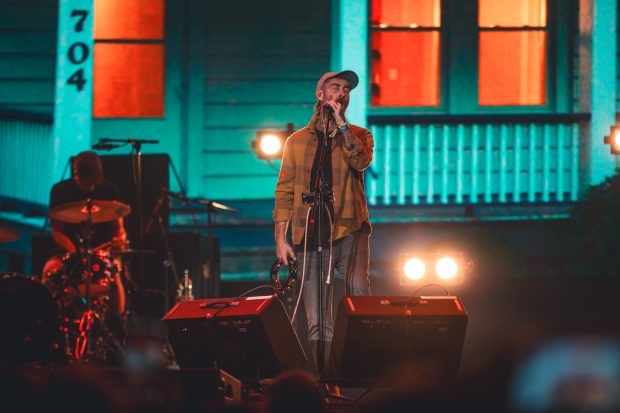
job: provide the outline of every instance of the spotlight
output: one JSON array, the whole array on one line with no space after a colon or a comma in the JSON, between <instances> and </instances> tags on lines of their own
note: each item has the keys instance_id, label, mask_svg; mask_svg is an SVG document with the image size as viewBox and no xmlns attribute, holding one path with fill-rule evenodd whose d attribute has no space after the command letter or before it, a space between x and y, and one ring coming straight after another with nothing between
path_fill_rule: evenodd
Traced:
<instances>
[{"instance_id":1,"label":"spotlight","mask_svg":"<svg viewBox=\"0 0 620 413\"><path fill-rule=\"evenodd\" d=\"M433 256L433 261L435 265L434 282L441 284L462 284L464 280L465 266L466 268L462 252L438 252Z\"/></svg>"},{"instance_id":2,"label":"spotlight","mask_svg":"<svg viewBox=\"0 0 620 413\"><path fill-rule=\"evenodd\" d=\"M426 271L426 264L422 259L418 258L410 258L405 262L403 270L405 277L411 280L419 280L425 275Z\"/></svg>"},{"instance_id":3,"label":"spotlight","mask_svg":"<svg viewBox=\"0 0 620 413\"><path fill-rule=\"evenodd\" d=\"M414 285L429 282L429 275L428 270L429 256L422 254L402 254L400 257L400 285Z\"/></svg>"},{"instance_id":4,"label":"spotlight","mask_svg":"<svg viewBox=\"0 0 620 413\"><path fill-rule=\"evenodd\" d=\"M266 134L261 137L259 144L259 150L267 156L271 157L275 155L280 153L283 147L283 144L280 137L273 134Z\"/></svg>"},{"instance_id":5,"label":"spotlight","mask_svg":"<svg viewBox=\"0 0 620 413\"><path fill-rule=\"evenodd\" d=\"M285 131L279 130L259 130L257 133L257 137L252 143L252 147L259 159L269 160L282 158L283 149L286 139L293 131L293 124L289 123Z\"/></svg>"},{"instance_id":6,"label":"spotlight","mask_svg":"<svg viewBox=\"0 0 620 413\"><path fill-rule=\"evenodd\" d=\"M604 143L610 145L610 153L616 155L620 154L620 126L611 126L610 129L610 134L604 137Z\"/></svg>"},{"instance_id":7,"label":"spotlight","mask_svg":"<svg viewBox=\"0 0 620 413\"><path fill-rule=\"evenodd\" d=\"M455 259L449 256L445 256L438 259L435 264L435 272L437 276L441 279L446 280L452 280L457 275L458 269L458 265Z\"/></svg>"}]
</instances>

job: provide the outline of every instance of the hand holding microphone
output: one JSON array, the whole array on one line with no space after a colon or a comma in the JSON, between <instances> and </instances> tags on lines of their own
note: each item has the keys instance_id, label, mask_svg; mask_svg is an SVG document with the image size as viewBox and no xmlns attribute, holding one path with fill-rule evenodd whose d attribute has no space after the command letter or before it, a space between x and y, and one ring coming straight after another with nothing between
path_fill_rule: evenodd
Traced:
<instances>
[{"instance_id":1,"label":"hand holding microphone","mask_svg":"<svg viewBox=\"0 0 620 413\"><path fill-rule=\"evenodd\" d=\"M323 107L324 108L324 112L328 118L332 119L338 124L345 123L341 113L344 102L344 99L332 100L331 99L326 101Z\"/></svg>"}]
</instances>

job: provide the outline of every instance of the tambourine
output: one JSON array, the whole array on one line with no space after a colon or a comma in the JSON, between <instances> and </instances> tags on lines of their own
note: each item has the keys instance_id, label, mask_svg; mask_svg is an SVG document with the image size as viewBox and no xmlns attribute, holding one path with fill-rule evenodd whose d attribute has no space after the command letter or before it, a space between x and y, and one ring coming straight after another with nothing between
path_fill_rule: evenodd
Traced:
<instances>
[{"instance_id":1,"label":"tambourine","mask_svg":"<svg viewBox=\"0 0 620 413\"><path fill-rule=\"evenodd\" d=\"M283 287L280 281L279 274L280 268L282 264L278 258L273 264L271 268L270 275L271 285L280 293L284 293L289 292L297 281L297 262L294 260L289 260L289 275L286 282L286 285Z\"/></svg>"}]
</instances>

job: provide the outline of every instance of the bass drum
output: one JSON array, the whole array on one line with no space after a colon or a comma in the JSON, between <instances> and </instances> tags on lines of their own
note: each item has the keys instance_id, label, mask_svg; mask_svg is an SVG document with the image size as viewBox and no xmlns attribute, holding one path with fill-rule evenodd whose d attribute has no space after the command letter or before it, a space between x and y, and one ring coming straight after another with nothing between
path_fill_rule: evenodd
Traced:
<instances>
[{"instance_id":1,"label":"bass drum","mask_svg":"<svg viewBox=\"0 0 620 413\"><path fill-rule=\"evenodd\" d=\"M47 289L40 283L25 276L13 274L1 274L0 279L0 341L0 364L4 366L12 366L55 362L64 359L63 337L60 329L57 304Z\"/></svg>"}]
</instances>

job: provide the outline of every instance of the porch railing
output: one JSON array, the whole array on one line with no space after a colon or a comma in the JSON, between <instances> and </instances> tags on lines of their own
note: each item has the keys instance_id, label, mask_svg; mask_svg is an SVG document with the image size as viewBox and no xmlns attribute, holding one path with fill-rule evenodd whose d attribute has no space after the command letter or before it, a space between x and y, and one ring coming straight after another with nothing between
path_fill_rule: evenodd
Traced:
<instances>
[{"instance_id":1,"label":"porch railing","mask_svg":"<svg viewBox=\"0 0 620 413\"><path fill-rule=\"evenodd\" d=\"M420 120L412 119L369 118L370 127L375 139L375 158L366 176L367 193L370 205L460 204L544 202L569 202L578 200L580 185L580 151L579 122L586 120L586 115L506 117L448 118L444 119L426 118Z\"/></svg>"}]
</instances>

